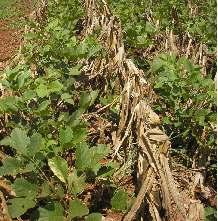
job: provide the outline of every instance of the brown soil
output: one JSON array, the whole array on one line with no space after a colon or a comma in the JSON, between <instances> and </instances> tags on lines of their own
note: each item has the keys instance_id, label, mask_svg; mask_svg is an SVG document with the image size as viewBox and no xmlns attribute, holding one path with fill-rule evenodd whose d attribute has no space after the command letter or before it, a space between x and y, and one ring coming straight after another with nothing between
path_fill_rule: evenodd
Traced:
<instances>
[{"instance_id":1,"label":"brown soil","mask_svg":"<svg viewBox=\"0 0 218 221\"><path fill-rule=\"evenodd\" d=\"M21 38L22 38L19 30L14 29L10 29L8 26L9 23L6 21L0 21L0 70L4 68L8 60L12 58L15 54L21 42Z\"/></svg>"},{"instance_id":2,"label":"brown soil","mask_svg":"<svg viewBox=\"0 0 218 221\"><path fill-rule=\"evenodd\" d=\"M22 30L17 28L13 28L9 25L13 22L18 20L19 18L18 17L14 17L6 20L0 20L0 71L4 69L11 58L13 58L15 54L16 56L17 50L18 50L21 43L22 37ZM21 10L23 15L21 16L27 15L30 13L31 9L31 1L27 0L21 0L17 6L17 10Z\"/></svg>"}]
</instances>

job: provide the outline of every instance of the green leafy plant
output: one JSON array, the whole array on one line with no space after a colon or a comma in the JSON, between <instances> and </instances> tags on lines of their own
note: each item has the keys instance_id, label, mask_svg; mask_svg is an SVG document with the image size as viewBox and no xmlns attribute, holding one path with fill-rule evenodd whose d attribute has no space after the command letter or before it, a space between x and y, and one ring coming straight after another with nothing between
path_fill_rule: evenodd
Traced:
<instances>
[{"instance_id":1,"label":"green leafy plant","mask_svg":"<svg viewBox=\"0 0 218 221\"><path fill-rule=\"evenodd\" d=\"M193 64L187 59L183 57L177 59L176 56L163 54L158 56L153 62L151 71L156 75L154 86L155 90L159 96L158 102L155 109L162 115L164 124L169 134L173 132L172 136L172 140L177 146L182 145L181 148L186 147L190 151L196 148L204 155L205 159L201 159L203 164L207 161L207 157L212 154L215 148L216 136L215 138L214 128L216 120L216 114L212 111L216 106L216 98L214 81L208 77L203 77L199 67Z\"/></svg>"},{"instance_id":2,"label":"green leafy plant","mask_svg":"<svg viewBox=\"0 0 218 221\"><path fill-rule=\"evenodd\" d=\"M91 214L87 216L86 221L101 221L102 219L102 215L98 213L91 213Z\"/></svg>"},{"instance_id":3,"label":"green leafy plant","mask_svg":"<svg viewBox=\"0 0 218 221\"><path fill-rule=\"evenodd\" d=\"M211 207L206 207L205 210L205 220L208 221L213 221L217 220L217 213L216 209L215 209Z\"/></svg>"},{"instance_id":4,"label":"green leafy plant","mask_svg":"<svg viewBox=\"0 0 218 221\"><path fill-rule=\"evenodd\" d=\"M141 0L143 1L138 1L128 0L128 8L127 5L127 1L121 0L116 0L114 1L110 1L111 6L117 16L121 19L121 23L123 27L124 35L125 39L124 39L128 47L133 47L140 48L149 46L153 44L155 42L151 39L155 34L157 31L154 25L150 22L145 20L145 9L148 4L147 1Z\"/></svg>"},{"instance_id":5,"label":"green leafy plant","mask_svg":"<svg viewBox=\"0 0 218 221\"><path fill-rule=\"evenodd\" d=\"M77 151L85 145L87 149L88 153L85 152L90 160L93 160L89 162L84 159L83 151L81 151L76 153L77 161L83 160L82 164L76 163L74 167L70 168L67 161L60 156L49 157L54 154L51 150L47 155L46 147L46 145L42 146L41 137L35 135L28 137L26 132L18 128L15 128L9 137L4 138L1 142L2 145L9 145L15 152L14 158L10 157L5 159L2 167L0 167L2 175L19 175L23 178L18 178L13 182L12 187L16 194L16 198L11 199L8 201L10 214L14 218L18 217L28 211L28 209L35 207L40 201L40 197L51 197L48 208L54 207L54 211L47 212L46 207L39 208L39 214L43 213L42 217L40 214L39 221L44 216L52 217L60 213L63 215L63 205L57 204L56 200L65 198L65 194L70 195L74 198L75 197L84 190L88 174L84 173L78 175L78 171L84 171L89 168L95 172L102 166L98 162L109 153L108 152L107 148L103 146L88 148L87 143L77 147ZM71 210L75 210L75 207L79 207L81 210L78 216L86 215L88 210L76 199L69 204L69 217L73 216ZM46 160L48 162L49 170L45 173ZM52 178L51 173L52 172L56 176ZM37 148L32 151L32 147ZM7 167L9 163L11 167ZM92 161L95 164L91 164ZM71 173L70 170L74 170ZM51 201L52 198L55 201ZM38 145L33 146L37 143Z\"/></svg>"},{"instance_id":6,"label":"green leafy plant","mask_svg":"<svg viewBox=\"0 0 218 221\"><path fill-rule=\"evenodd\" d=\"M113 209L116 210L121 211L125 211L127 209L128 205L128 195L125 191L121 190L119 190L115 192L113 198L111 200L111 204Z\"/></svg>"},{"instance_id":7,"label":"green leafy plant","mask_svg":"<svg viewBox=\"0 0 218 221\"><path fill-rule=\"evenodd\" d=\"M7 198L8 211L13 219L26 219L44 221L68 221L80 219L88 221L101 221L103 216L96 202L90 202L86 200L86 189L100 187L100 192L110 187L108 203L108 208L120 213L127 212L133 200L125 190L117 189L113 177L114 173L121 164L112 160L110 155L112 151L110 145L106 145L99 141L90 141L90 127L97 127L89 124L86 119L87 113L95 111L96 104L108 106L110 114L102 114L101 118L112 119L114 125L118 123L120 90L117 78L106 79L107 91L102 94L101 89L89 82L87 89L87 78L83 75L84 61L96 58L101 59L105 52L103 48L98 42L94 34L81 38L84 21L84 13L80 0L52 0L48 2L47 15L44 23L28 22L31 31L25 35L25 44L22 48L22 62L7 69L0 77L0 81L4 94L0 99L0 108L1 120L0 143L4 156L1 161L0 170L0 176L4 177L10 184L16 195ZM215 143L216 138L214 133L216 98L214 83L209 76L203 77L199 66L192 64L187 58L164 54L160 54L151 62L134 55L136 60L146 70L150 67L150 76L156 93L159 97L154 107L162 117L165 129L171 138L174 147L180 148L180 153L186 151L185 156L195 156L196 149L203 158L199 158L199 164L204 165L208 158L215 162ZM215 13L213 9L217 3L213 0L209 1L206 5L203 1L193 1L193 7L197 7L197 16L191 15L186 1L151 1L115 0L109 2L113 10L120 19L123 27L125 45L129 53L142 53L145 48L155 48L156 38L164 33L167 27L180 37L185 33L189 33L194 41L205 44L212 52L215 47ZM214 209L206 208L206 217L209 221L215 217ZM14 1L10 0L3 9L12 6ZM213 162L209 165L214 168L213 173L216 169ZM155 25L155 21L159 21L159 25ZM0 7L4 3L0 0Z\"/></svg>"},{"instance_id":8,"label":"green leafy plant","mask_svg":"<svg viewBox=\"0 0 218 221\"><path fill-rule=\"evenodd\" d=\"M84 58L88 59L101 54L102 48L96 41L94 36L89 36L81 42L77 37L77 24L83 13L82 8L77 0L73 1L66 0L64 1L49 1L48 10L48 19L46 24L31 24L33 31L27 34L25 47L23 49L25 63L7 69L1 82L8 94L0 99L0 114L8 116L8 120L4 122L5 134L1 135L0 145L7 154L0 167L0 175L6 177L11 183L12 189L17 195L7 201L9 212L12 218L28 216L33 220L72 220L77 217L84 218L88 220L101 220L101 214L89 212L88 208L80 199L86 187L90 182L94 184L97 177L99 183L104 174L100 161L107 157L111 150L108 146L101 144L95 146L89 144L87 136L88 132L87 128L88 124L82 119L82 115L88 111L94 104L99 94L98 90L85 91L82 87L77 91L76 86L77 79L81 73L82 64L78 62ZM36 66L36 70L32 70L31 65Z\"/></svg>"},{"instance_id":9,"label":"green leafy plant","mask_svg":"<svg viewBox=\"0 0 218 221\"><path fill-rule=\"evenodd\" d=\"M154 38L156 34L160 34L168 28L181 37L185 33L189 33L195 40L206 44L213 52L216 47L216 9L216 0L209 0L206 5L204 1L196 1L188 2L184 0L180 1L176 0L152 1L141 0L136 2L132 0L115 0L110 2L111 6L120 19L124 29L124 35L126 43L129 47L133 47L140 48L144 46L153 46L155 41ZM154 21L158 21L158 28L156 27Z\"/></svg>"}]
</instances>

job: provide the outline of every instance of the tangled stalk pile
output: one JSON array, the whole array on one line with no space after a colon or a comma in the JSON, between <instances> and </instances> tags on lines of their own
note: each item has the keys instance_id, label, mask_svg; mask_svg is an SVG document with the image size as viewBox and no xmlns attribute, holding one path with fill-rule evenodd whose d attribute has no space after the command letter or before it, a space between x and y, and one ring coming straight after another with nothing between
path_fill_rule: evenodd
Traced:
<instances>
[{"instance_id":1,"label":"tangled stalk pile","mask_svg":"<svg viewBox=\"0 0 218 221\"><path fill-rule=\"evenodd\" d=\"M206 191L202 181L201 170L191 171L192 180L190 184L182 187L179 171L172 171L170 154L171 144L170 139L162 129L160 117L152 110L156 96L143 70L137 67L133 61L127 57L120 21L118 17L114 16L105 0L87 0L83 2L66 0L62 2L56 1L50 3L43 0L41 7L31 15L37 21L28 32L24 47L21 51L18 64L14 61L2 80L2 97L0 101L1 122L1 156L2 164L0 168L1 182L0 181L2 207L0 211L0 220L23 220L27 219L44 221L51 220L61 221L66 220L92 220L96 221L105 220L120 220L129 221L133 220L172 221L193 221L204 220L204 206L195 196L195 190L199 184L202 191ZM135 179L131 178L132 189L127 193L128 186L120 184L128 176L135 176ZM135 191L137 197L131 198ZM118 214L113 218L113 211ZM130 197L132 202L126 203Z\"/></svg>"},{"instance_id":2,"label":"tangled stalk pile","mask_svg":"<svg viewBox=\"0 0 218 221\"><path fill-rule=\"evenodd\" d=\"M104 73L104 77L110 77L110 73L118 74L121 87L120 119L113 145L115 151L115 155L118 155L119 149L124 148L129 145L132 146L131 141L131 136L134 136L134 140L138 143L138 174L141 187L135 202L130 210L124 219L125 221L134 219L145 198L149 206L149 211L153 220L161 220L160 209L165 207L166 211L166 216L168 220L196 220L203 219L202 208L198 202L193 202L185 196L179 193L174 181L169 167L168 158L170 144L169 139L163 131L159 129L160 122L159 118L152 110L150 106L152 91L144 76L143 71L138 69L131 60L126 58L124 47L122 40L122 32L120 24L117 18L112 14L105 1L101 7L96 1L86 1L87 24L85 32L89 33L100 27L101 31L99 39L106 49L108 53L108 57L100 61L104 64L98 66L92 73ZM160 198L155 197L159 194ZM186 198L186 202L183 200ZM192 204L196 204L194 207Z\"/></svg>"}]
</instances>

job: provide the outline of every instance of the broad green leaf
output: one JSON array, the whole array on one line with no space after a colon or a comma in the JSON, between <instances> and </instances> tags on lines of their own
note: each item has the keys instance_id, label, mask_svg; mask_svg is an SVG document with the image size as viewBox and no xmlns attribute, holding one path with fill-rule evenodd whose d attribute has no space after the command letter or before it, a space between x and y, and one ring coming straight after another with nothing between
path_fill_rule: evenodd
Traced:
<instances>
[{"instance_id":1,"label":"broad green leaf","mask_svg":"<svg viewBox=\"0 0 218 221\"><path fill-rule=\"evenodd\" d=\"M216 209L215 209L211 207L206 207L204 211L205 211L205 215L204 213L205 217L205 221L216 221L217 219L217 213Z\"/></svg>"},{"instance_id":2,"label":"broad green leaf","mask_svg":"<svg viewBox=\"0 0 218 221\"><path fill-rule=\"evenodd\" d=\"M52 68L48 68L46 71L47 73L47 77L50 79L57 79L61 76L61 72L57 69Z\"/></svg>"},{"instance_id":3,"label":"broad green leaf","mask_svg":"<svg viewBox=\"0 0 218 221\"><path fill-rule=\"evenodd\" d=\"M64 159L58 156L48 160L48 164L53 173L63 182L66 183L67 179L68 172L68 168L67 161Z\"/></svg>"},{"instance_id":4,"label":"broad green leaf","mask_svg":"<svg viewBox=\"0 0 218 221\"><path fill-rule=\"evenodd\" d=\"M102 159L107 156L110 151L110 149L105 145L99 144L98 146L90 148L90 157L91 161L89 169L91 169L97 176L97 173L101 166L99 162Z\"/></svg>"},{"instance_id":5,"label":"broad green leaf","mask_svg":"<svg viewBox=\"0 0 218 221\"><path fill-rule=\"evenodd\" d=\"M98 51L99 53L102 48L100 45L92 45L92 47L90 47L89 52L87 56L90 58L92 56L96 55Z\"/></svg>"},{"instance_id":6,"label":"broad green leaf","mask_svg":"<svg viewBox=\"0 0 218 221\"><path fill-rule=\"evenodd\" d=\"M58 118L58 122L68 122L69 118L69 113L67 112L61 112Z\"/></svg>"},{"instance_id":7,"label":"broad green leaf","mask_svg":"<svg viewBox=\"0 0 218 221\"><path fill-rule=\"evenodd\" d=\"M64 190L62 185L60 183L55 186L56 192L55 193L56 197L61 198L59 199L63 199L65 195L65 190Z\"/></svg>"},{"instance_id":8,"label":"broad green leaf","mask_svg":"<svg viewBox=\"0 0 218 221\"><path fill-rule=\"evenodd\" d=\"M30 40L34 39L36 36L36 34L32 32L28 32L30 33L25 34L25 39Z\"/></svg>"},{"instance_id":9,"label":"broad green leaf","mask_svg":"<svg viewBox=\"0 0 218 221\"><path fill-rule=\"evenodd\" d=\"M29 197L25 197L10 199L8 202L8 208L9 214L10 214L12 218L20 217L22 215L29 209L35 207L36 203L36 201L34 197L28 196Z\"/></svg>"},{"instance_id":10,"label":"broad green leaf","mask_svg":"<svg viewBox=\"0 0 218 221\"><path fill-rule=\"evenodd\" d=\"M205 215L206 217L212 215L213 215L216 210L214 208L210 207L206 207L205 210Z\"/></svg>"},{"instance_id":11,"label":"broad green leaf","mask_svg":"<svg viewBox=\"0 0 218 221\"><path fill-rule=\"evenodd\" d=\"M83 114L83 110L81 110L81 108L79 109L74 112L69 116L68 121L72 127L75 127L81 124L81 115Z\"/></svg>"},{"instance_id":12,"label":"broad green leaf","mask_svg":"<svg viewBox=\"0 0 218 221\"><path fill-rule=\"evenodd\" d=\"M30 71L23 71L18 77L17 79L18 87L21 88L24 86L25 82L31 75Z\"/></svg>"},{"instance_id":13,"label":"broad green leaf","mask_svg":"<svg viewBox=\"0 0 218 221\"><path fill-rule=\"evenodd\" d=\"M78 146L76 150L76 161L75 165L78 170L80 171L84 171L88 169L93 166L92 163L91 155L88 145L85 143L83 143L79 145Z\"/></svg>"},{"instance_id":14,"label":"broad green leaf","mask_svg":"<svg viewBox=\"0 0 218 221\"><path fill-rule=\"evenodd\" d=\"M161 59L160 58L156 58L156 60L155 58L151 66L151 70L154 72L157 72L161 67L162 69L163 64Z\"/></svg>"},{"instance_id":15,"label":"broad green leaf","mask_svg":"<svg viewBox=\"0 0 218 221\"><path fill-rule=\"evenodd\" d=\"M61 95L61 99L66 100L72 98L72 95L68 93L64 93Z\"/></svg>"},{"instance_id":16,"label":"broad green leaf","mask_svg":"<svg viewBox=\"0 0 218 221\"><path fill-rule=\"evenodd\" d=\"M99 213L92 213L88 215L86 219L86 221L102 221L102 215Z\"/></svg>"},{"instance_id":17,"label":"broad green leaf","mask_svg":"<svg viewBox=\"0 0 218 221\"><path fill-rule=\"evenodd\" d=\"M85 92L81 93L80 100L80 108L83 109L84 112L89 106L93 105L98 95L98 91L96 90L97 91Z\"/></svg>"},{"instance_id":18,"label":"broad green leaf","mask_svg":"<svg viewBox=\"0 0 218 221\"><path fill-rule=\"evenodd\" d=\"M86 184L85 181L85 176L78 176L76 170L74 170L74 171L70 173L67 179L68 181L68 186L69 192L70 192L75 195L82 192L84 189Z\"/></svg>"},{"instance_id":19,"label":"broad green leaf","mask_svg":"<svg viewBox=\"0 0 218 221\"><path fill-rule=\"evenodd\" d=\"M76 152L76 167L79 171L92 170L96 175L100 167L99 161L106 156L109 152L109 148L105 145L99 145L96 147L89 148L86 143L82 143L77 147Z\"/></svg>"},{"instance_id":20,"label":"broad green leaf","mask_svg":"<svg viewBox=\"0 0 218 221\"><path fill-rule=\"evenodd\" d=\"M116 162L110 162L106 164L107 165L102 166L100 170L98 172L98 178L100 178L103 177L101 178L109 177L109 179L120 166L120 164Z\"/></svg>"},{"instance_id":21,"label":"broad green leaf","mask_svg":"<svg viewBox=\"0 0 218 221\"><path fill-rule=\"evenodd\" d=\"M155 31L155 26L153 26L150 22L146 21L146 30L144 30L148 33L154 33Z\"/></svg>"},{"instance_id":22,"label":"broad green leaf","mask_svg":"<svg viewBox=\"0 0 218 221\"><path fill-rule=\"evenodd\" d=\"M163 119L163 123L166 124L170 124L171 122L170 118L166 116L164 116Z\"/></svg>"},{"instance_id":23,"label":"broad green leaf","mask_svg":"<svg viewBox=\"0 0 218 221\"><path fill-rule=\"evenodd\" d=\"M61 128L60 131L59 139L61 144L62 145L66 144L72 141L73 137L73 133L72 129L68 126L65 128Z\"/></svg>"},{"instance_id":24,"label":"broad green leaf","mask_svg":"<svg viewBox=\"0 0 218 221\"><path fill-rule=\"evenodd\" d=\"M99 90L94 90L96 91L92 91L89 93L90 99L90 105L89 103L90 106L93 105L99 93Z\"/></svg>"},{"instance_id":25,"label":"broad green leaf","mask_svg":"<svg viewBox=\"0 0 218 221\"><path fill-rule=\"evenodd\" d=\"M8 200L8 207L10 215L14 218L18 217L22 215L29 209L35 207L36 203L37 187L37 185L33 184L22 178L17 178L14 183L11 185L16 194L16 198Z\"/></svg>"},{"instance_id":26,"label":"broad green leaf","mask_svg":"<svg viewBox=\"0 0 218 221\"><path fill-rule=\"evenodd\" d=\"M28 90L26 91L25 91L23 95L23 99L27 101L31 100L36 97L36 92L32 90Z\"/></svg>"},{"instance_id":27,"label":"broad green leaf","mask_svg":"<svg viewBox=\"0 0 218 221\"><path fill-rule=\"evenodd\" d=\"M71 200L69 204L68 217L70 219L72 219L76 217L82 217L88 214L89 213L89 209L80 201L77 199L73 200Z\"/></svg>"},{"instance_id":28,"label":"broad green leaf","mask_svg":"<svg viewBox=\"0 0 218 221\"><path fill-rule=\"evenodd\" d=\"M52 193L49 185L47 181L44 182L44 183L40 185L40 190L37 196L37 197L42 198L48 197L52 195Z\"/></svg>"},{"instance_id":29,"label":"broad green leaf","mask_svg":"<svg viewBox=\"0 0 218 221\"><path fill-rule=\"evenodd\" d=\"M30 139L27 135L27 132L19 128L15 128L12 132L10 138L11 136L11 139L10 143L11 147L17 150L17 152L22 154L27 155L28 150L27 147L30 143Z\"/></svg>"},{"instance_id":30,"label":"broad green leaf","mask_svg":"<svg viewBox=\"0 0 218 221\"><path fill-rule=\"evenodd\" d=\"M72 67L69 72L69 75L76 76L80 75L81 73L81 71L79 69L82 67L80 66L74 66L76 67Z\"/></svg>"},{"instance_id":31,"label":"broad green leaf","mask_svg":"<svg viewBox=\"0 0 218 221\"><path fill-rule=\"evenodd\" d=\"M48 84L49 93L50 92L60 92L62 90L63 86L60 82L61 81L56 80Z\"/></svg>"},{"instance_id":32,"label":"broad green leaf","mask_svg":"<svg viewBox=\"0 0 218 221\"><path fill-rule=\"evenodd\" d=\"M81 92L80 99L80 107L84 109L85 111L87 109L91 101L91 97L90 97L89 93L83 92L82 94Z\"/></svg>"},{"instance_id":33,"label":"broad green leaf","mask_svg":"<svg viewBox=\"0 0 218 221\"><path fill-rule=\"evenodd\" d=\"M111 200L111 204L113 209L120 211L125 211L127 207L128 197L127 193L126 192L122 190L118 190L114 195L112 199Z\"/></svg>"},{"instance_id":34,"label":"broad green leaf","mask_svg":"<svg viewBox=\"0 0 218 221\"><path fill-rule=\"evenodd\" d=\"M37 194L37 185L35 184L33 184L22 178L17 178L13 184L11 185L16 194L16 197L23 197L28 196L35 197Z\"/></svg>"},{"instance_id":35,"label":"broad green leaf","mask_svg":"<svg viewBox=\"0 0 218 221\"><path fill-rule=\"evenodd\" d=\"M44 141L41 134L37 133L36 133L32 135L30 139L29 151L29 155L32 156L34 155L42 149L44 148Z\"/></svg>"},{"instance_id":36,"label":"broad green leaf","mask_svg":"<svg viewBox=\"0 0 218 221\"><path fill-rule=\"evenodd\" d=\"M34 163L30 161L28 162L27 162L25 166L23 168L21 172L22 173L28 173L38 169L38 167L37 169L35 164L36 163Z\"/></svg>"},{"instance_id":37,"label":"broad green leaf","mask_svg":"<svg viewBox=\"0 0 218 221\"><path fill-rule=\"evenodd\" d=\"M21 161L14 157L9 157L5 159L2 162L3 165L0 168L0 176L10 175L12 176L16 175L21 172L22 172L22 167L21 169L22 164Z\"/></svg>"},{"instance_id":38,"label":"broad green leaf","mask_svg":"<svg viewBox=\"0 0 218 221\"><path fill-rule=\"evenodd\" d=\"M46 28L46 29L51 30L56 29L57 26L58 28L60 21L58 18L53 18L53 20L49 22Z\"/></svg>"},{"instance_id":39,"label":"broad green leaf","mask_svg":"<svg viewBox=\"0 0 218 221\"><path fill-rule=\"evenodd\" d=\"M103 144L99 144L98 146L90 148L91 155L92 155L94 160L97 161L101 160L103 158L109 154L110 152L110 148L107 146Z\"/></svg>"},{"instance_id":40,"label":"broad green leaf","mask_svg":"<svg viewBox=\"0 0 218 221\"><path fill-rule=\"evenodd\" d=\"M8 113L6 112L13 112L17 111L19 106L19 102L20 98L15 96L6 96L0 99L0 113L4 112Z\"/></svg>"},{"instance_id":41,"label":"broad green leaf","mask_svg":"<svg viewBox=\"0 0 218 221\"><path fill-rule=\"evenodd\" d=\"M49 100L47 100L43 101L43 102L39 104L37 111L37 112L41 112L46 110L49 106L51 103Z\"/></svg>"},{"instance_id":42,"label":"broad green leaf","mask_svg":"<svg viewBox=\"0 0 218 221\"><path fill-rule=\"evenodd\" d=\"M46 147L46 151L48 151L48 152L52 149L57 146L58 143L57 140L51 139L49 140L47 140Z\"/></svg>"},{"instance_id":43,"label":"broad green leaf","mask_svg":"<svg viewBox=\"0 0 218 221\"><path fill-rule=\"evenodd\" d=\"M61 99L65 102L70 104L74 104L74 100L72 99L72 95L68 93L64 93L61 95Z\"/></svg>"},{"instance_id":44,"label":"broad green leaf","mask_svg":"<svg viewBox=\"0 0 218 221\"><path fill-rule=\"evenodd\" d=\"M64 210L62 206L59 202L49 202L45 207L41 207L38 209L39 217L33 220L42 221L64 221Z\"/></svg>"},{"instance_id":45,"label":"broad green leaf","mask_svg":"<svg viewBox=\"0 0 218 221\"><path fill-rule=\"evenodd\" d=\"M73 128L73 139L72 141L75 146L80 143L85 141L88 133L87 130L87 128L83 125L80 124L78 125L77 126Z\"/></svg>"},{"instance_id":46,"label":"broad green leaf","mask_svg":"<svg viewBox=\"0 0 218 221\"><path fill-rule=\"evenodd\" d=\"M7 137L3 138L0 142L1 145L7 146L11 146L11 139L8 135Z\"/></svg>"},{"instance_id":47,"label":"broad green leaf","mask_svg":"<svg viewBox=\"0 0 218 221\"><path fill-rule=\"evenodd\" d=\"M42 98L48 96L49 94L49 92L47 86L43 84L41 84L36 88L36 92L38 96Z\"/></svg>"}]
</instances>

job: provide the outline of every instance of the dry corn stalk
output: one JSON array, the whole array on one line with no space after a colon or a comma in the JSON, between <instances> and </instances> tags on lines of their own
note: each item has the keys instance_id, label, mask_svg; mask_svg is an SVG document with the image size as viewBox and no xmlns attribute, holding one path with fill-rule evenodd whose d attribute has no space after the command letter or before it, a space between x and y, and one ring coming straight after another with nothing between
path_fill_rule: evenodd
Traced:
<instances>
[{"instance_id":1,"label":"dry corn stalk","mask_svg":"<svg viewBox=\"0 0 218 221\"><path fill-rule=\"evenodd\" d=\"M0 221L12 221L12 220L8 212L8 208L6 202L6 201L2 192L0 190Z\"/></svg>"},{"instance_id":2,"label":"dry corn stalk","mask_svg":"<svg viewBox=\"0 0 218 221\"><path fill-rule=\"evenodd\" d=\"M131 60L126 58L125 54L124 45L122 39L122 32L119 19L112 14L105 0L98 1L96 0L85 0L86 20L86 26L84 30L84 36L93 33L96 29L101 30L98 39L105 48L107 52L107 56L100 60L97 59L88 63L85 69L91 78L98 76L102 76L106 78L110 78L111 73L117 75L121 87L120 114L120 120L117 129L114 144L115 155L119 156L119 152L120 148L124 148L128 145L130 130L138 144L138 174L139 184L141 187L137 197L131 209L124 218L124 221L129 221L134 220L139 213L143 220L151 219L157 221L169 220L172 221L184 221L193 220L191 221L203 220L203 212L202 205L195 201L188 199L188 197L181 194L177 188L168 163L169 157L168 155L170 146L169 137L159 128L160 122L158 115L153 112L149 104L152 97L152 91L144 76L143 71L138 69ZM145 214L142 209L144 202L148 206L150 214Z\"/></svg>"}]
</instances>

